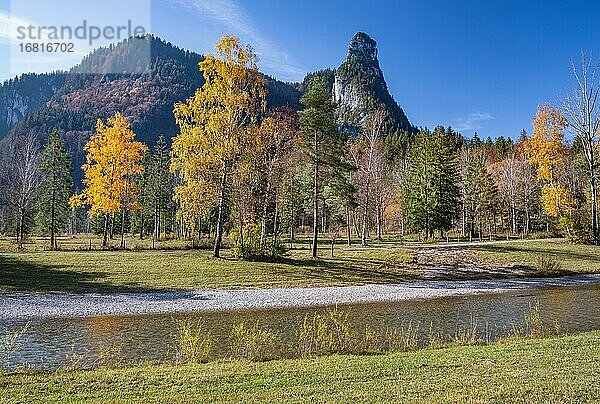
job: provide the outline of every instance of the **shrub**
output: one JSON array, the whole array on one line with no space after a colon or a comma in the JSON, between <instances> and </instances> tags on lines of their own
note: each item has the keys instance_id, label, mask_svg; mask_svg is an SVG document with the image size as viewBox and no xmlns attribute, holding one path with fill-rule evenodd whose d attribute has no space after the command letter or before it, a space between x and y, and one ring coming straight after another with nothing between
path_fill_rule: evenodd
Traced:
<instances>
[{"instance_id":1,"label":"shrub","mask_svg":"<svg viewBox=\"0 0 600 404\"><path fill-rule=\"evenodd\" d=\"M233 235L234 243L232 247L232 253L235 258L252 261L258 261L281 258L285 254L287 250L285 246L280 240L269 237L265 238L263 245L261 247L260 238L261 230L259 225L255 223L245 224L242 230L238 229Z\"/></svg>"},{"instance_id":2,"label":"shrub","mask_svg":"<svg viewBox=\"0 0 600 404\"><path fill-rule=\"evenodd\" d=\"M561 273L562 267L559 261L557 261L554 257L548 256L541 256L538 260L538 270L544 274L551 275L555 275Z\"/></svg>"},{"instance_id":3,"label":"shrub","mask_svg":"<svg viewBox=\"0 0 600 404\"><path fill-rule=\"evenodd\" d=\"M200 363L207 362L210 356L212 345L212 340L209 332L205 332L202 323L194 323L188 320L177 322L177 329L178 333L176 351L176 362L181 363Z\"/></svg>"},{"instance_id":4,"label":"shrub","mask_svg":"<svg viewBox=\"0 0 600 404\"><path fill-rule=\"evenodd\" d=\"M258 322L249 328L244 321L233 327L230 339L230 352L233 357L244 358L253 361L264 361L275 358L277 354L276 336L270 329L261 329Z\"/></svg>"},{"instance_id":5,"label":"shrub","mask_svg":"<svg viewBox=\"0 0 600 404\"><path fill-rule=\"evenodd\" d=\"M297 351L300 356L309 356L317 354L340 353L349 353L354 351L354 335L350 329L349 315L349 311L338 310L337 305L334 309L330 309L324 314L315 314L311 320L305 317L300 329L297 333L298 338L297 343Z\"/></svg>"},{"instance_id":6,"label":"shrub","mask_svg":"<svg viewBox=\"0 0 600 404\"><path fill-rule=\"evenodd\" d=\"M530 306L530 311L526 314L525 318L526 332L528 337L533 338L540 338L545 336L546 332L544 324L541 318L540 311L539 300L532 309Z\"/></svg>"}]
</instances>

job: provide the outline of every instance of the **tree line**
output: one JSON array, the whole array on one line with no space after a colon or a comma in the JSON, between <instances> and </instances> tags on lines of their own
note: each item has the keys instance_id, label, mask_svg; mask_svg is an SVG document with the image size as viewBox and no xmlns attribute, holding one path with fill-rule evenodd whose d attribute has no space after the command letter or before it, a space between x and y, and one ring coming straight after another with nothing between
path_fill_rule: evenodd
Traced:
<instances>
[{"instance_id":1,"label":"tree line","mask_svg":"<svg viewBox=\"0 0 600 404\"><path fill-rule=\"evenodd\" d=\"M227 234L235 256L246 259L267 259L282 255L287 240L294 240L299 232L311 234L311 255L317 257L319 237L325 233L332 242L345 235L348 245L358 238L362 246L390 235L416 235L423 240L447 238L450 233L471 240L543 232L561 234L573 240L598 243L597 193L600 116L597 105L598 89L590 59L582 58L581 68L572 67L577 87L559 106L540 105L533 121L533 134L521 133L517 141L504 137L482 140L476 134L468 140L449 127L422 128L416 133L394 133L384 106L375 106L363 120L358 135L346 132L324 75L315 74L307 85L300 112L284 107L266 109L266 81L258 71L256 55L234 37L224 35L214 52L199 63L204 83L189 100L175 104L173 113L180 132L170 141L161 136L151 149L138 140L126 118L119 113L97 122L95 131L84 148L86 155L82 188L73 191L72 166L62 136L54 130L40 152L34 136L22 135L9 145L3 165L0 232L14 235L19 247L28 234L50 235L51 248L57 248L56 237L59 233L95 232L101 234L104 247L117 231L125 248L125 234L138 234L140 238L213 238L213 256L219 257ZM564 139L568 133L576 135L569 145Z\"/></svg>"}]
</instances>

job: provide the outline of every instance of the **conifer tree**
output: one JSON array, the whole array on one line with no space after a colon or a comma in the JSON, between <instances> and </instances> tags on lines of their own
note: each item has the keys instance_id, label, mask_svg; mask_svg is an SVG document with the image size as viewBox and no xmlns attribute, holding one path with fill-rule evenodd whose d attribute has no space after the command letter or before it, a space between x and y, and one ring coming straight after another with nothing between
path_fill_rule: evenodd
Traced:
<instances>
[{"instance_id":1,"label":"conifer tree","mask_svg":"<svg viewBox=\"0 0 600 404\"><path fill-rule=\"evenodd\" d=\"M496 205L497 193L496 187L491 175L488 171L485 159L484 146L480 144L474 145L470 144L464 149L465 157L463 160L465 165L462 178L464 199L463 204L465 225L468 227L470 239L474 236L476 229L480 239L482 236L482 230L485 219L492 215Z\"/></svg>"},{"instance_id":2,"label":"conifer tree","mask_svg":"<svg viewBox=\"0 0 600 404\"><path fill-rule=\"evenodd\" d=\"M169 170L169 149L164 135L160 135L149 157L149 162L147 170L148 206L152 214L153 226L153 237L158 240L161 236L161 223L163 223L168 211L172 186L171 176Z\"/></svg>"},{"instance_id":3,"label":"conifer tree","mask_svg":"<svg viewBox=\"0 0 600 404\"><path fill-rule=\"evenodd\" d=\"M452 228L453 222L459 211L459 202L460 190L458 184L459 180L456 144L453 138L449 137L443 127L439 126L433 131L434 139L434 146L437 151L435 162L436 194L436 208L434 212L433 225L441 233Z\"/></svg>"},{"instance_id":4,"label":"conifer tree","mask_svg":"<svg viewBox=\"0 0 600 404\"><path fill-rule=\"evenodd\" d=\"M56 131L52 131L49 136L46 144L41 154L40 170L41 174L40 195L38 201L38 222L43 232L50 234L50 245L52 250L57 248L56 236L60 231L64 229L69 218L69 206L68 202L71 194L71 188L73 183L71 162L69 154L65 146L62 136Z\"/></svg>"},{"instance_id":5,"label":"conifer tree","mask_svg":"<svg viewBox=\"0 0 600 404\"><path fill-rule=\"evenodd\" d=\"M423 231L426 237L432 237L436 229L441 231L450 229L458 209L459 201L458 174L455 151L453 145L443 128L439 127L434 132L424 129L419 132L409 152L409 178L406 191L409 219L412 229L419 231Z\"/></svg>"},{"instance_id":6,"label":"conifer tree","mask_svg":"<svg viewBox=\"0 0 600 404\"><path fill-rule=\"evenodd\" d=\"M312 195L313 229L311 252L313 257L317 257L317 250L319 223L319 205L323 183L328 174L334 171L343 172L351 169L350 165L344 162L344 151L347 135L340 130L336 120L336 105L324 80L317 76L314 77L308 90L302 98L301 102L305 109L300 112L301 133L303 137L304 150L312 165Z\"/></svg>"}]
</instances>

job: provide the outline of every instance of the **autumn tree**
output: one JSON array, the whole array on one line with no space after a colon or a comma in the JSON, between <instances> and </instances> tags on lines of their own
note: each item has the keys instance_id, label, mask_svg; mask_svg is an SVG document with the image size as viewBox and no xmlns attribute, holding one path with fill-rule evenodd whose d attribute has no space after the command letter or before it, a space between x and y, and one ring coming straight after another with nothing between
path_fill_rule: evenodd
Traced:
<instances>
[{"instance_id":1,"label":"autumn tree","mask_svg":"<svg viewBox=\"0 0 600 404\"><path fill-rule=\"evenodd\" d=\"M538 180L535 176L534 169L528 161L522 150L522 143L518 143L500 162L493 164L490 168L494 177L495 183L497 184L499 200L506 214L508 224L506 229L514 234L518 232L518 223L522 222L522 229L524 233L529 232L531 212L535 210L537 205L539 205L537 196L539 192Z\"/></svg>"},{"instance_id":2,"label":"autumn tree","mask_svg":"<svg viewBox=\"0 0 600 404\"><path fill-rule=\"evenodd\" d=\"M71 194L71 189L73 181L71 163L69 154L65 146L64 141L60 134L56 131L52 131L41 154L40 172L41 176L40 193L38 201L38 221L42 230L50 234L50 243L51 249L57 249L56 234L64 229L69 218L69 206L68 202Z\"/></svg>"},{"instance_id":3,"label":"autumn tree","mask_svg":"<svg viewBox=\"0 0 600 404\"><path fill-rule=\"evenodd\" d=\"M99 118L96 125L96 131L85 146L86 156L86 162L82 167L84 174L83 183L85 187L82 193L72 197L70 201L72 207L80 205L89 205L89 217L103 216L104 220L103 239L103 246L107 246L109 221L113 220L116 213L121 211L121 247L124 248L124 234L125 212L136 207L137 186L135 182L135 176L143 172L144 167L140 163L147 148L143 143L134 140L136 136L124 116L117 112L113 117L109 117L106 123Z\"/></svg>"},{"instance_id":4,"label":"autumn tree","mask_svg":"<svg viewBox=\"0 0 600 404\"><path fill-rule=\"evenodd\" d=\"M563 167L567 150L563 142L564 136L564 129L567 125L567 120L561 111L546 104L539 106L533 122L534 131L533 135L526 143L526 149L529 160L537 169L538 178L544 182L542 189L542 198L544 210L550 217L558 218L571 212L574 206L571 194L565 186L559 181L560 171Z\"/></svg>"},{"instance_id":5,"label":"autumn tree","mask_svg":"<svg viewBox=\"0 0 600 404\"><path fill-rule=\"evenodd\" d=\"M213 255L219 258L223 235L223 224L228 207L231 173L236 169L241 157L247 152L259 117L264 111L266 94L265 83L257 68L257 58L251 48L242 46L237 38L232 36L223 36L216 46L216 55L208 54L199 65L205 80L203 87L184 103L176 104L174 110L175 119L181 131L173 141L171 167L182 183L175 188L174 199L180 204L180 211L189 227L194 227L203 205L210 206L216 205L218 211Z\"/></svg>"},{"instance_id":6,"label":"autumn tree","mask_svg":"<svg viewBox=\"0 0 600 404\"><path fill-rule=\"evenodd\" d=\"M600 169L600 148L599 144L600 128L600 84L598 80L598 70L597 65L593 64L592 58L582 54L580 68L571 61L571 70L576 83L575 87L563 100L562 110L564 115L563 123L570 128L581 143L587 166L587 175L589 183L590 193L592 231L596 245L600 240L598 220L598 180ZM562 192L554 190L554 197L567 196Z\"/></svg>"},{"instance_id":7,"label":"autumn tree","mask_svg":"<svg viewBox=\"0 0 600 404\"><path fill-rule=\"evenodd\" d=\"M313 228L311 252L313 257L317 257L317 249L319 226L319 204L321 197L322 182L333 171L346 171L352 168L344 160L344 147L347 137L339 128L336 119L336 105L324 80L317 75L311 82L308 90L301 99L301 103L305 108L300 113L301 133L303 137L304 150L312 165L312 200Z\"/></svg>"},{"instance_id":8,"label":"autumn tree","mask_svg":"<svg viewBox=\"0 0 600 404\"><path fill-rule=\"evenodd\" d=\"M255 137L255 149L257 156L255 163L263 178L261 210L260 217L260 247L264 248L267 230L269 207L273 204L273 213L272 217L273 227L273 236L276 237L277 229L278 206L277 201L278 189L281 184L285 172L289 165L288 159L292 152L293 148L299 146L299 118L296 112L288 108L277 108L270 111L262 121Z\"/></svg>"}]
</instances>

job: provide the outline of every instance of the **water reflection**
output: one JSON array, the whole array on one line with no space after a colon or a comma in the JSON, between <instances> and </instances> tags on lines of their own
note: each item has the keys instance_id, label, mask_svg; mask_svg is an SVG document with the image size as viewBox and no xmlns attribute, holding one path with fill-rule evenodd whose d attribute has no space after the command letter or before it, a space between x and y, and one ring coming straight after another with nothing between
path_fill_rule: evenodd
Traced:
<instances>
[{"instance_id":1,"label":"water reflection","mask_svg":"<svg viewBox=\"0 0 600 404\"><path fill-rule=\"evenodd\" d=\"M79 365L94 362L100 347L111 346L120 361L127 363L165 360L173 357L176 328L175 319L186 319L202 322L214 338L213 354L216 358L226 354L231 328L240 321L255 322L276 332L279 339L285 343L290 343L295 339L296 327L306 316L311 316L328 309L322 308L280 309L163 315L113 316L100 316L85 318L51 318L32 320L29 329L21 341L21 349L12 356L9 366L24 365L46 368L54 368L80 359ZM548 324L559 323L563 332L576 332L600 329L600 283L574 286L541 288L491 295L455 297L387 303L362 304L342 306L350 310L350 318L355 331L362 333L367 326L373 329L418 327L420 337L426 340L431 332L436 335L453 336L465 330L475 330L480 338L492 340L506 335L516 326L522 326L526 315L538 301L542 319ZM27 321L8 320L0 322L0 329L14 330L25 325Z\"/></svg>"}]
</instances>

